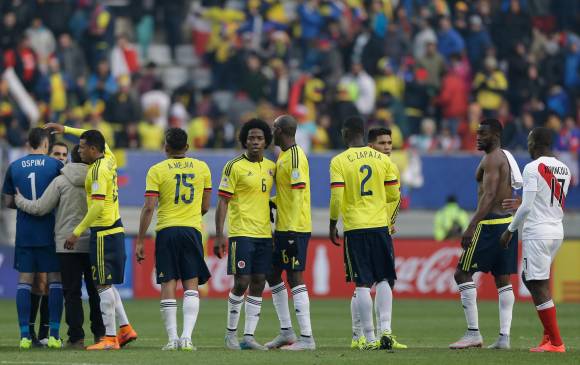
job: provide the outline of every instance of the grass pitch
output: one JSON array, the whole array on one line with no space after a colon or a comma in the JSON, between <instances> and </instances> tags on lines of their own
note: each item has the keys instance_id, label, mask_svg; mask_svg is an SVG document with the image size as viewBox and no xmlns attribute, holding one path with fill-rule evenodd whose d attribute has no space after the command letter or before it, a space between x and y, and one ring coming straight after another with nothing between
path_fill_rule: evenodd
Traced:
<instances>
[{"instance_id":1,"label":"grass pitch","mask_svg":"<svg viewBox=\"0 0 580 365\"><path fill-rule=\"evenodd\" d=\"M458 339L465 329L465 320L459 301L433 301L395 300L393 328L401 343L409 345L410 349L388 353L384 351L366 352L349 349L351 326L348 300L313 300L311 306L313 329L318 348L315 352L290 353L279 351L259 352L247 351L235 352L224 350L223 339L226 316L226 300L202 300L200 314L193 338L198 351L192 353L178 352L161 352L161 348L166 342L166 335L160 318L158 301L126 301L125 306L129 317L140 338L120 351L101 352L37 349L19 352L15 302L5 300L0 302L0 364L132 364L253 364L380 364L384 363L413 364L580 364L580 306L576 304L560 304L557 308L561 332L568 349L567 354L533 354L528 352L528 348L538 343L542 332L536 312L531 303L516 302L512 327L512 351L477 349L454 351L446 349L448 344ZM479 302L480 327L486 344L493 343L498 333L497 302ZM264 302L261 318L256 335L258 342L265 343L278 333L278 323L271 300L267 298ZM85 322L88 340L93 338ZM62 335L66 334L66 326L63 322ZM243 314L239 326L243 329ZM178 311L178 324L182 314ZM297 325L293 318L295 330Z\"/></svg>"}]
</instances>

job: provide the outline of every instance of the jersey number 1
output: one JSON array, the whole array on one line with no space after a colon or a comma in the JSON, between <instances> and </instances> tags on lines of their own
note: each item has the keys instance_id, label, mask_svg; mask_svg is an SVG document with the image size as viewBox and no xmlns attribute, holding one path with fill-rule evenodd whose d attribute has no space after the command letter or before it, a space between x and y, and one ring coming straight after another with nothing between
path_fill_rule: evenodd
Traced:
<instances>
[{"instance_id":1,"label":"jersey number 1","mask_svg":"<svg viewBox=\"0 0 580 365\"><path fill-rule=\"evenodd\" d=\"M372 175L372 168L368 165L365 165L361 166L359 171L364 174L366 170L366 174L361 182L360 191L360 195L363 196L368 196L373 195L373 194L372 190L366 190L365 192L365 185L371 177Z\"/></svg>"},{"instance_id":2,"label":"jersey number 1","mask_svg":"<svg viewBox=\"0 0 580 365\"><path fill-rule=\"evenodd\" d=\"M32 172L26 177L31 180L31 188L32 200L36 200L37 198L36 190L35 177L35 172Z\"/></svg>"},{"instance_id":3,"label":"jersey number 1","mask_svg":"<svg viewBox=\"0 0 580 365\"><path fill-rule=\"evenodd\" d=\"M174 178L175 178L176 182L176 187L175 191L174 204L178 204L180 199L184 204L189 204L193 201L194 195L194 187L192 183L187 181L188 179L192 180L194 178L194 174L176 174ZM186 198L186 194L182 194L180 197L180 188L182 184L185 188L189 188L189 197Z\"/></svg>"}]
</instances>

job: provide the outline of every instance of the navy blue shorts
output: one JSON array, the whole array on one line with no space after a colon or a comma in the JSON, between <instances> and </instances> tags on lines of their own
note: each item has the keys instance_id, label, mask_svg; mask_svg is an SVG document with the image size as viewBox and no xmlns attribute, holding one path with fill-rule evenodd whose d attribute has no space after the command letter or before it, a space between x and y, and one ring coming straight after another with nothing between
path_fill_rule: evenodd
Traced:
<instances>
[{"instance_id":1,"label":"navy blue shorts","mask_svg":"<svg viewBox=\"0 0 580 365\"><path fill-rule=\"evenodd\" d=\"M167 227L157 232L155 243L156 273L156 279L158 284L172 280L186 280L198 278L198 284L202 285L208 281L211 275L207 266L204 260L204 253L201 233L193 227Z\"/></svg>"},{"instance_id":2,"label":"navy blue shorts","mask_svg":"<svg viewBox=\"0 0 580 365\"><path fill-rule=\"evenodd\" d=\"M271 238L235 237L230 237L228 248L228 275L239 275L262 274L267 274L271 272L272 266L273 243Z\"/></svg>"},{"instance_id":3,"label":"navy blue shorts","mask_svg":"<svg viewBox=\"0 0 580 365\"><path fill-rule=\"evenodd\" d=\"M309 233L295 233L290 235L286 232L281 232L275 231L274 240L273 265L277 269L296 271L304 271L306 266L308 244L311 234ZM291 256L291 255L294 250L295 254ZM296 245L292 248L290 245Z\"/></svg>"},{"instance_id":4,"label":"navy blue shorts","mask_svg":"<svg viewBox=\"0 0 580 365\"><path fill-rule=\"evenodd\" d=\"M490 214L483 220L477 226L471 243L468 249L464 250L459 260L458 267L462 271L474 273L479 271L484 272L491 272L494 276L514 274L517 273L518 263L518 236L517 231L514 233L508 249L503 249L500 245L499 241L502 234L507 228L513 219L511 215L499 216L501 215Z\"/></svg>"},{"instance_id":5,"label":"navy blue shorts","mask_svg":"<svg viewBox=\"0 0 580 365\"><path fill-rule=\"evenodd\" d=\"M124 281L124 273L126 257L125 248L125 239L124 230L120 219L113 226L107 227L92 227L90 230L90 256L93 279L96 285L101 285L122 284Z\"/></svg>"},{"instance_id":6,"label":"navy blue shorts","mask_svg":"<svg viewBox=\"0 0 580 365\"><path fill-rule=\"evenodd\" d=\"M21 273L37 273L35 272L43 273L60 272L60 261L56 253L54 244L49 246L33 247L23 247L15 246L14 269Z\"/></svg>"},{"instance_id":7,"label":"navy blue shorts","mask_svg":"<svg viewBox=\"0 0 580 365\"><path fill-rule=\"evenodd\" d=\"M387 227L353 230L344 233L344 259L347 282L354 282L359 285L370 285L385 280L396 280L396 276L394 254L392 240Z\"/></svg>"}]
</instances>

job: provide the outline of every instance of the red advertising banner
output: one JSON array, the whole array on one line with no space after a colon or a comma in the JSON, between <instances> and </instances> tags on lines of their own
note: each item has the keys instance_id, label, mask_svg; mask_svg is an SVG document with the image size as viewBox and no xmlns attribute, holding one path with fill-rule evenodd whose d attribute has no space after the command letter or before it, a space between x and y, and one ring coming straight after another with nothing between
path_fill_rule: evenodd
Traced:
<instances>
[{"instance_id":1,"label":"red advertising banner","mask_svg":"<svg viewBox=\"0 0 580 365\"><path fill-rule=\"evenodd\" d=\"M394 290L396 298L458 299L458 293L453 276L461 251L458 242L438 242L427 239L395 239L396 269L398 278ZM309 245L307 267L304 277L312 298L344 298L352 296L354 285L345 281L342 247L335 247L326 239L312 238ZM141 264L134 263L134 298L159 298L160 287L155 283L154 252L154 242L151 240L146 243L146 260ZM227 259L219 259L209 252L206 260L212 276L208 284L201 289L204 296L217 298L226 297L234 279L226 274ZM478 286L478 299L489 300L497 300L497 292L492 275L476 274L475 280ZM517 300L530 299L529 293L525 288L518 275L514 275L512 279ZM208 244L211 249L213 243L211 239Z\"/></svg>"}]
</instances>

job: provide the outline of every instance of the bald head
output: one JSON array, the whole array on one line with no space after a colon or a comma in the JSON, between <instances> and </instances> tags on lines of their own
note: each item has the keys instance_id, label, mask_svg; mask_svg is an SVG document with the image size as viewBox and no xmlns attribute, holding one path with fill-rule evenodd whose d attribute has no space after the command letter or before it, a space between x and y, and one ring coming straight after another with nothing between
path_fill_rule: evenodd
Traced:
<instances>
[{"instance_id":1,"label":"bald head","mask_svg":"<svg viewBox=\"0 0 580 365\"><path fill-rule=\"evenodd\" d=\"M295 136L297 128L297 122L295 118L289 115L282 115L275 119L273 127L274 141L275 145L279 146L284 150L295 144Z\"/></svg>"}]
</instances>

